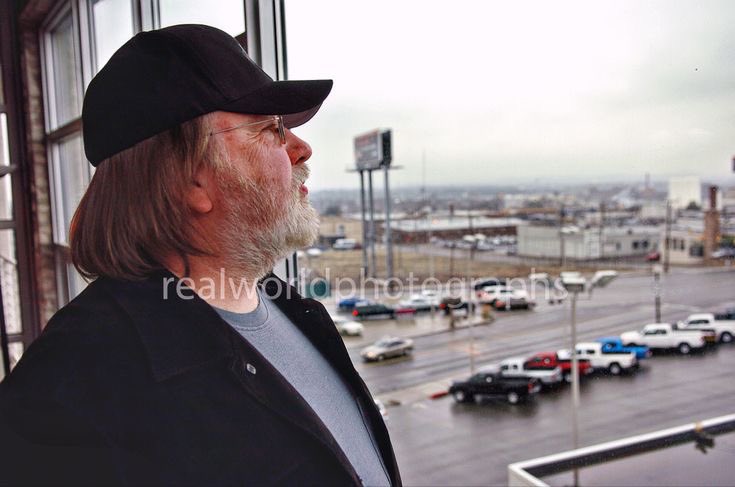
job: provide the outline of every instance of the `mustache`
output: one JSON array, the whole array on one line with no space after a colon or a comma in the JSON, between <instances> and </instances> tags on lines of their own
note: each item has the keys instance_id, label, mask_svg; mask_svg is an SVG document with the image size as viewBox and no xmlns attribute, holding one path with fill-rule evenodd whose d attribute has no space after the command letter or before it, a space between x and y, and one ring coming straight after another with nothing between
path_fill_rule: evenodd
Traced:
<instances>
[{"instance_id":1,"label":"mustache","mask_svg":"<svg viewBox=\"0 0 735 487\"><path fill-rule=\"evenodd\" d=\"M310 174L310 169L305 163L301 163L294 167L292 171L292 186L297 189L302 185L303 185L308 178Z\"/></svg>"}]
</instances>

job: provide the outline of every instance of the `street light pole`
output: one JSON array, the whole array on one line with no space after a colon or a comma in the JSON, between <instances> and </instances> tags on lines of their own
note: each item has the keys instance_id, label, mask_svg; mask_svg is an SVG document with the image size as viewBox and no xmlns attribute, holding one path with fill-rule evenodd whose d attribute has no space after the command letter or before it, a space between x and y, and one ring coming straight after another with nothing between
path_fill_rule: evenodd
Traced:
<instances>
[{"instance_id":1,"label":"street light pole","mask_svg":"<svg viewBox=\"0 0 735 487\"><path fill-rule=\"evenodd\" d=\"M579 380L578 357L576 350L577 337L576 324L576 307L578 292L573 290L571 304L571 341L572 373L572 420L573 450L579 448L578 431L579 386ZM574 468L573 474L574 478L573 486L579 486L579 473L577 468Z\"/></svg>"},{"instance_id":2,"label":"street light pole","mask_svg":"<svg viewBox=\"0 0 735 487\"><path fill-rule=\"evenodd\" d=\"M618 276L617 272L612 270L603 270L596 272L588 284L582 276L568 276L562 277L562 284L568 293L571 293L571 345L570 350L571 355L572 399L572 425L573 447L576 450L579 446L578 421L578 410L580 401L579 374L578 357L576 347L577 340L576 319L576 311L577 299L580 292L584 292L587 287L590 292L590 298L592 289L600 287L605 287ZM579 473L576 466L573 471L575 487L579 485Z\"/></svg>"}]
</instances>

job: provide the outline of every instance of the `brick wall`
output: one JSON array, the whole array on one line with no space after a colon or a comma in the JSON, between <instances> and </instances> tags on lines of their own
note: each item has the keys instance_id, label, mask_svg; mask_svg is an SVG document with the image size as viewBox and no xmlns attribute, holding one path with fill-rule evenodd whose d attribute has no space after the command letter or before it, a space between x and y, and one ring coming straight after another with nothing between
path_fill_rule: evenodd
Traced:
<instances>
[{"instance_id":1,"label":"brick wall","mask_svg":"<svg viewBox=\"0 0 735 487\"><path fill-rule=\"evenodd\" d=\"M32 214L33 247L36 274L39 318L42 328L58 308L58 302L51 216L48 164L45 139L43 96L39 39L40 23L54 5L53 1L29 1L21 14L20 23L20 41L22 48L21 57L25 114L27 159L30 171L31 190L27 200Z\"/></svg>"}]
</instances>

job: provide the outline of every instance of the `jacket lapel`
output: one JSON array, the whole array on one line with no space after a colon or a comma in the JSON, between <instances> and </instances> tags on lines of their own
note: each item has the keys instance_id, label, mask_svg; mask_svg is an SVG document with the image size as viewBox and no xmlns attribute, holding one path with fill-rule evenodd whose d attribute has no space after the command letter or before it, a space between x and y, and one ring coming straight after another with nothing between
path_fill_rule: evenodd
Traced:
<instances>
[{"instance_id":1,"label":"jacket lapel","mask_svg":"<svg viewBox=\"0 0 735 487\"><path fill-rule=\"evenodd\" d=\"M343 342L331 318L320 303L311 299L302 298L295 289L272 274L262 281L265 293L300 330L325 357L334 369L342 378L353 393L353 397L358 401L361 411L366 415L374 434L383 462L390 477L392 485L401 485L399 473L385 422L373 402L372 396L364 382L355 369L350 359Z\"/></svg>"},{"instance_id":2,"label":"jacket lapel","mask_svg":"<svg viewBox=\"0 0 735 487\"><path fill-rule=\"evenodd\" d=\"M179 279L165 270L147 280L138 282L127 282L108 280L101 282L127 313L139 333L148 357L154 380L162 381L217 360L229 359L230 369L239 384L265 407L310 435L331 451L357 484L360 480L351 464L325 425L288 381L246 340L221 319L215 310L186 286L177 285ZM312 311L305 311L303 315L311 318ZM307 327L312 330L319 329L312 323ZM316 336L306 334L313 343ZM323 349L315 343L318 349Z\"/></svg>"}]
</instances>

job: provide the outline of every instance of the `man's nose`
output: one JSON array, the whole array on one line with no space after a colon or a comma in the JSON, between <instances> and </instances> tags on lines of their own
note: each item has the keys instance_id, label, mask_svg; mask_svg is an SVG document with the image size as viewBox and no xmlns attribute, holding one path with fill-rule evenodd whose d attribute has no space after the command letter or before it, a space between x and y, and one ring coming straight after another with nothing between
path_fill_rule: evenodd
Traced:
<instances>
[{"instance_id":1,"label":"man's nose","mask_svg":"<svg viewBox=\"0 0 735 487\"><path fill-rule=\"evenodd\" d=\"M286 149L292 165L300 164L305 162L312 156L312 150L309 144L291 132L290 130L286 129Z\"/></svg>"}]
</instances>

